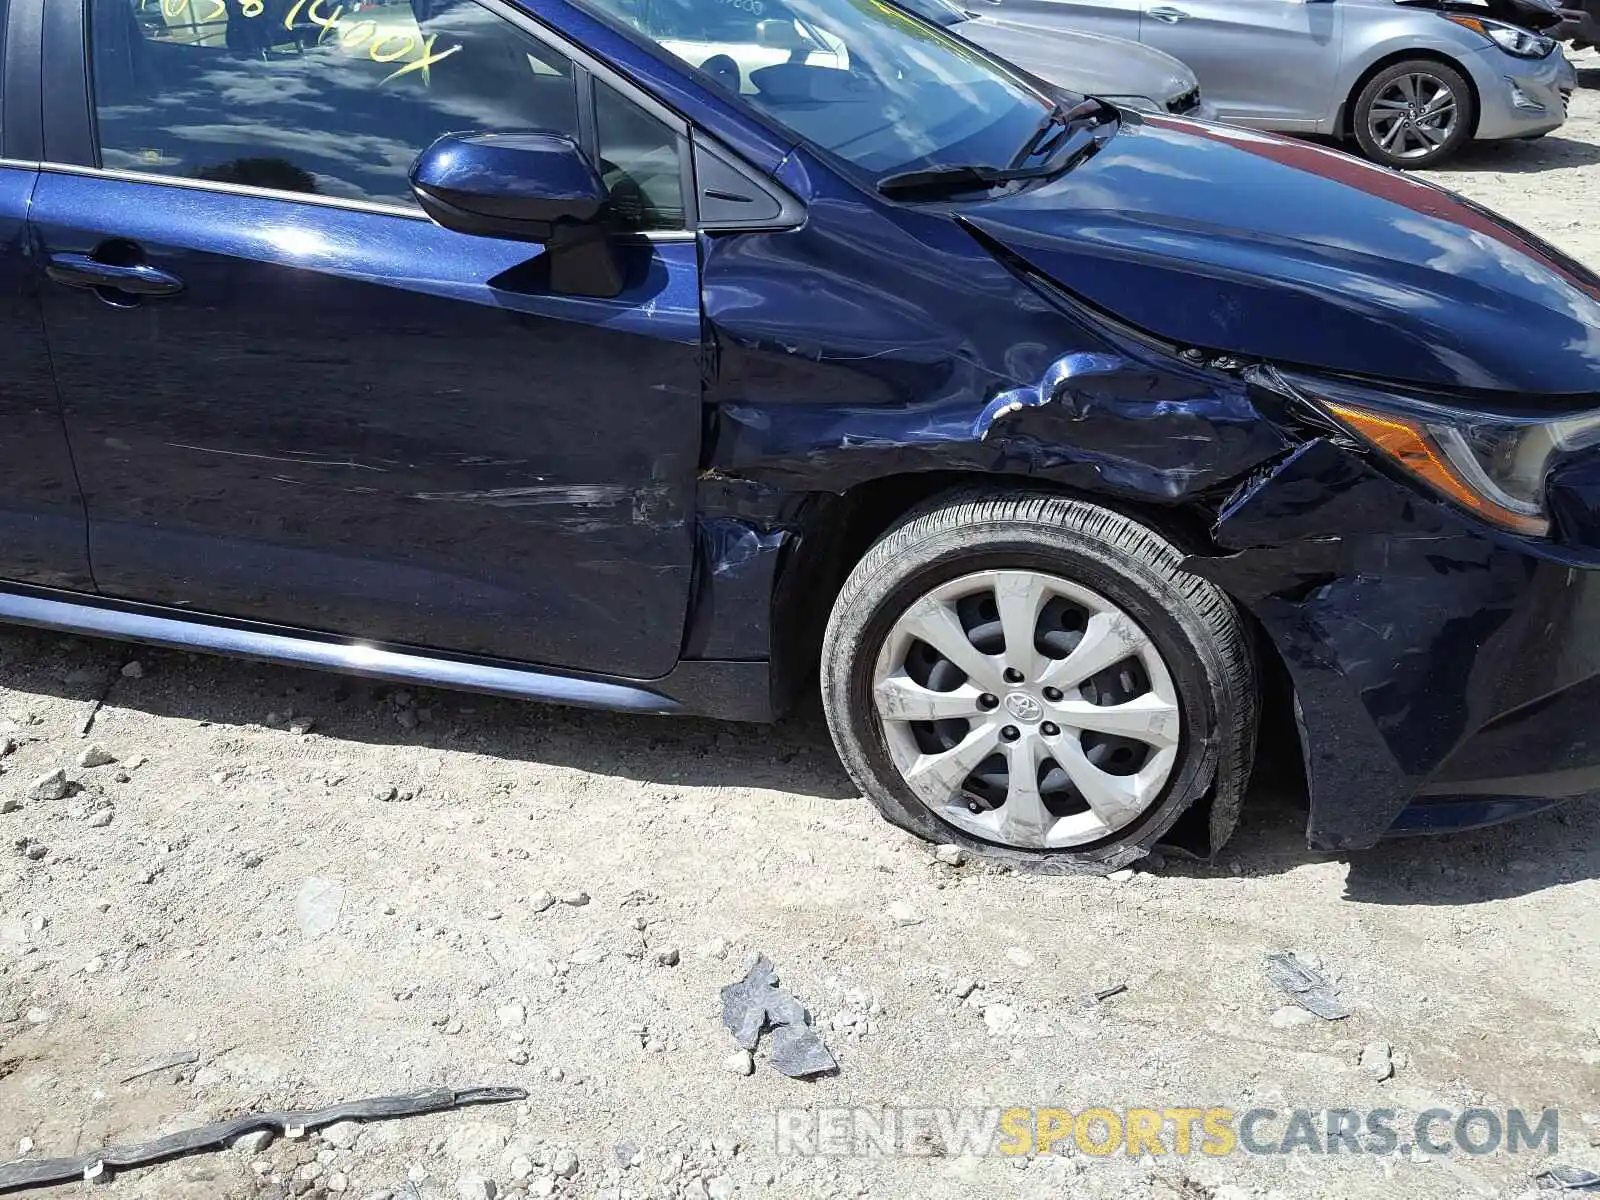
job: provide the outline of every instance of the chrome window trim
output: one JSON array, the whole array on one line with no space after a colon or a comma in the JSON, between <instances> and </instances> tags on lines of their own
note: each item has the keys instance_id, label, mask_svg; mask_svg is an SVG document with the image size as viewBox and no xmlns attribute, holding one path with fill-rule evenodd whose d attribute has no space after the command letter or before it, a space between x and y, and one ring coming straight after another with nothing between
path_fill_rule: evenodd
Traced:
<instances>
[{"instance_id":1,"label":"chrome window trim","mask_svg":"<svg viewBox=\"0 0 1600 1200\"><path fill-rule=\"evenodd\" d=\"M0 165L36 169L46 173L110 179L125 182L162 186L173 186L216 193L335 208L414 220L423 223L432 223L425 213L407 206L343 198L169 175L55 163L30 163L0 159ZM624 233L617 236L623 241L640 239L655 242L678 242L695 240L695 231L686 229Z\"/></svg>"},{"instance_id":2,"label":"chrome window trim","mask_svg":"<svg viewBox=\"0 0 1600 1200\"><path fill-rule=\"evenodd\" d=\"M41 171L50 173L114 179L127 182L182 187L188 189L287 201L404 217L424 221L429 220L422 211L400 204L370 201L209 180L166 174L48 162L40 164Z\"/></svg>"}]
</instances>

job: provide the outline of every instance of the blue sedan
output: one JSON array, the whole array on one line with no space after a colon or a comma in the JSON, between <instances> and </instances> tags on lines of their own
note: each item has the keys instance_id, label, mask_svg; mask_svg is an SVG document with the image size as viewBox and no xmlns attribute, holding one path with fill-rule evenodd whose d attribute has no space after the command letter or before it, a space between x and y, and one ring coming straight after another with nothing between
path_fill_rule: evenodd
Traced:
<instances>
[{"instance_id":1,"label":"blue sedan","mask_svg":"<svg viewBox=\"0 0 1600 1200\"><path fill-rule=\"evenodd\" d=\"M1213 851L1233 829L1259 738L1290 747L1306 766L1313 846L1366 847L1388 833L1478 825L1600 789L1600 637L1600 280L1547 245L1445 191L1319 148L1056 92L893 4L863 0L6 0L0 101L3 336L0 620L556 702L773 720L816 678L840 755L867 797L903 828L1017 862L1109 869L1172 837Z\"/></svg>"}]
</instances>

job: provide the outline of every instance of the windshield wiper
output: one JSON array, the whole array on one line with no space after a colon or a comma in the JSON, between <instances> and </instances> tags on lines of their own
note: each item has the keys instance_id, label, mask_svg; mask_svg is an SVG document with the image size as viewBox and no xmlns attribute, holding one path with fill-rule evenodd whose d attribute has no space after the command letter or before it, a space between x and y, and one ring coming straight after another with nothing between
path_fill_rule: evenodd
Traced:
<instances>
[{"instance_id":1,"label":"windshield wiper","mask_svg":"<svg viewBox=\"0 0 1600 1200\"><path fill-rule=\"evenodd\" d=\"M1097 100L1085 98L1069 108L1057 102L1041 121L1035 131L1013 157L1010 168L1015 169L1032 157L1042 152L1048 153L1056 147L1052 144L1047 144L1047 140L1058 142L1059 138L1070 133L1078 122L1087 117L1098 117L1102 112L1102 106ZM1056 139L1049 139L1051 131L1061 130Z\"/></svg>"},{"instance_id":2,"label":"windshield wiper","mask_svg":"<svg viewBox=\"0 0 1600 1200\"><path fill-rule=\"evenodd\" d=\"M989 189L1014 180L1039 176L1037 170L1018 171L973 164L960 164L891 174L879 179L876 185L877 191L886 197L901 198L924 194L941 195L964 191Z\"/></svg>"},{"instance_id":3,"label":"windshield wiper","mask_svg":"<svg viewBox=\"0 0 1600 1200\"><path fill-rule=\"evenodd\" d=\"M1050 111L1040 122L1034 132L1014 156L1011 165L1015 167L1026 161L1039 151L1046 138L1055 130L1066 128L1067 110L1059 103L1054 105Z\"/></svg>"},{"instance_id":4,"label":"windshield wiper","mask_svg":"<svg viewBox=\"0 0 1600 1200\"><path fill-rule=\"evenodd\" d=\"M876 190L888 198L932 198L969 191L989 190L1011 182L1052 177L1071 169L1098 150L1104 139L1091 134L1067 153L1037 167L1026 168L1016 167L1001 168L977 164L961 164L935 167L887 175L877 181Z\"/></svg>"}]
</instances>

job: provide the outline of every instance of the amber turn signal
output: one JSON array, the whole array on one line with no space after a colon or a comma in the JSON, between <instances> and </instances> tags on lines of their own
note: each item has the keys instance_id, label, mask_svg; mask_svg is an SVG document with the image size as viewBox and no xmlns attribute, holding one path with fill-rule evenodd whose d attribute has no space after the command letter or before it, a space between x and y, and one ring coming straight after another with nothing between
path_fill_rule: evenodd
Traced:
<instances>
[{"instance_id":1,"label":"amber turn signal","mask_svg":"<svg viewBox=\"0 0 1600 1200\"><path fill-rule=\"evenodd\" d=\"M1371 412L1345 404L1324 401L1324 408L1384 455L1446 497L1500 526L1525 534L1540 536L1548 531L1548 523L1541 518L1512 510L1485 495L1470 483L1443 452L1424 425L1401 416Z\"/></svg>"}]
</instances>

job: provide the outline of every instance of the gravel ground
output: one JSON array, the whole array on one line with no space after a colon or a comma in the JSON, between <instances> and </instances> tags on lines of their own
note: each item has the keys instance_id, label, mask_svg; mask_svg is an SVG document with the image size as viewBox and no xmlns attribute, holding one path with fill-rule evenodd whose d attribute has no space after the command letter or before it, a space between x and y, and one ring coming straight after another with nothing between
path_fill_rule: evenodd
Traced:
<instances>
[{"instance_id":1,"label":"gravel ground","mask_svg":"<svg viewBox=\"0 0 1600 1200\"><path fill-rule=\"evenodd\" d=\"M1546 137L1529 142L1475 144L1445 169L1420 174L1503 214L1551 241L1594 268L1600 268L1600 54L1590 50L1571 56L1578 69L1580 86L1565 125Z\"/></svg>"},{"instance_id":2,"label":"gravel ground","mask_svg":"<svg viewBox=\"0 0 1600 1200\"><path fill-rule=\"evenodd\" d=\"M1215 868L1177 863L1108 879L1031 877L945 860L878 820L845 778L814 711L772 730L580 713L13 631L0 634L0 707L13 748L0 764L0 832L17 851L0 859L0 1157L76 1154L238 1113L439 1086L521 1085L527 1103L349 1128L120 1174L110 1196L713 1197L1389 1197L1521 1196L1551 1160L1600 1169L1600 807L1576 808L1494 831L1340 857L1307 852L1293 795L1258 786L1238 837ZM776 1110L849 1104L1333 1108L1560 1108L1560 1153L1465 1155L990 1157L806 1158L776 1153ZM1480 149L1439 178L1600 266L1600 59L1589 56L1570 125L1541 142ZM758 1049L751 1075L719 1021L719 992L761 950L817 1016L840 1073L808 1083L781 1077ZM1354 1012L1339 1022L1305 1017L1265 980L1263 954L1291 948L1332 976ZM36 798L34 780L65 767L67 796ZM195 1062L127 1078L185 1051ZM118 761L79 765L92 745ZM78 732L103 694L92 733Z\"/></svg>"}]
</instances>

